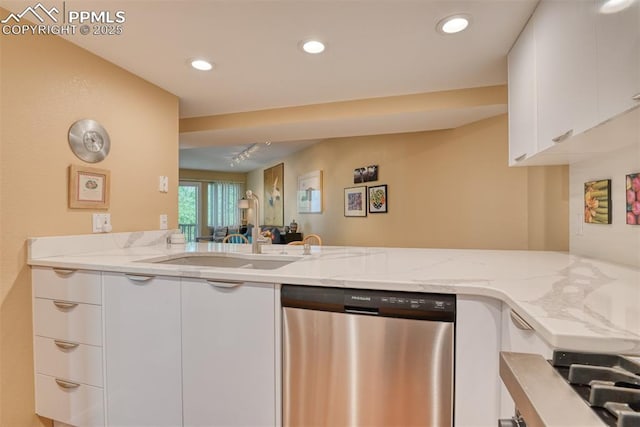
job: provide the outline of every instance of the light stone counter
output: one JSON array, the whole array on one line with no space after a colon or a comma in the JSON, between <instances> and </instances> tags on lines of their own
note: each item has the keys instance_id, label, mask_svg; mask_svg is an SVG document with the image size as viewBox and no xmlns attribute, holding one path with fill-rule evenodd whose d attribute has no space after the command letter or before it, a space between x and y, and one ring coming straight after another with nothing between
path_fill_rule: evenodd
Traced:
<instances>
[{"instance_id":1,"label":"light stone counter","mask_svg":"<svg viewBox=\"0 0 640 427\"><path fill-rule=\"evenodd\" d=\"M554 348L636 354L640 354L640 270L606 262L557 252L339 247L312 247L311 255L304 256L302 246L263 245L263 255L250 255L251 245L207 243L166 246L167 232L146 232L35 238L29 240L29 264L35 266L227 280L441 293L491 297L503 301L516 311ZM265 259L299 258L294 262L273 270L204 267L153 263L144 260L161 259L193 253L220 253L230 256Z\"/></svg>"}]
</instances>

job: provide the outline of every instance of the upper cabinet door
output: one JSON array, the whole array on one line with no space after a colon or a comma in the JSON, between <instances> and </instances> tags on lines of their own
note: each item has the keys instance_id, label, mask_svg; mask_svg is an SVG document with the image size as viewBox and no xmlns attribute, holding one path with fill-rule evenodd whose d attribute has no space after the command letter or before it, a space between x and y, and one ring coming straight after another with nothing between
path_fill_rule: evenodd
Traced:
<instances>
[{"instance_id":1,"label":"upper cabinet door","mask_svg":"<svg viewBox=\"0 0 640 427\"><path fill-rule=\"evenodd\" d=\"M534 16L534 26L536 42L536 69L538 88L538 152L566 139L573 134L578 134L594 126L597 122L596 31L596 4L591 1L563 1L543 0L538 6Z\"/></svg>"},{"instance_id":2,"label":"upper cabinet door","mask_svg":"<svg viewBox=\"0 0 640 427\"><path fill-rule=\"evenodd\" d=\"M534 30L533 25L527 25L509 53L508 58L508 82L509 136L509 164L514 165L530 156L534 155L537 150L537 113L536 84L536 63Z\"/></svg>"},{"instance_id":3,"label":"upper cabinet door","mask_svg":"<svg viewBox=\"0 0 640 427\"><path fill-rule=\"evenodd\" d=\"M597 38L597 50L598 62L597 66L598 90L599 122L607 120L623 112L640 104L640 0L634 0L628 8L612 13L598 13L596 30ZM596 6L600 6L604 0L596 0ZM637 94L638 100L633 99Z\"/></svg>"}]
</instances>

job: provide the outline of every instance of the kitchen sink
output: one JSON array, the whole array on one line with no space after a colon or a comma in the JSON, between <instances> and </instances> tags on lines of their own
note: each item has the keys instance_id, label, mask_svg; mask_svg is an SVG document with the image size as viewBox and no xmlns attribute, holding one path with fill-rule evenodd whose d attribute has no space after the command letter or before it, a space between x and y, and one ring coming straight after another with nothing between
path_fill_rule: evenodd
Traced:
<instances>
[{"instance_id":1,"label":"kitchen sink","mask_svg":"<svg viewBox=\"0 0 640 427\"><path fill-rule=\"evenodd\" d=\"M198 255L191 254L189 255L184 255L168 258L165 257L140 261L143 262L150 262L160 264L167 264L191 266L234 268L271 270L285 266L301 258L299 257L278 257L276 260L275 257L262 257L243 255L245 256L223 254L215 255L208 254Z\"/></svg>"}]
</instances>

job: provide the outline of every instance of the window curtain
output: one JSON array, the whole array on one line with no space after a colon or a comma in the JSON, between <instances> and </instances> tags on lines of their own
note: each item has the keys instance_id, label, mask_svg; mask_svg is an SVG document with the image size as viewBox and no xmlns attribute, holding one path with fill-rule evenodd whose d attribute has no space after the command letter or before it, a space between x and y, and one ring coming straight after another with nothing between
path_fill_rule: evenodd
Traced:
<instances>
[{"instance_id":1,"label":"window curtain","mask_svg":"<svg viewBox=\"0 0 640 427\"><path fill-rule=\"evenodd\" d=\"M240 183L226 182L210 182L208 185L208 223L209 227L222 226L236 226L240 224L240 214L238 206L239 199L241 199L244 192L244 184Z\"/></svg>"}]
</instances>

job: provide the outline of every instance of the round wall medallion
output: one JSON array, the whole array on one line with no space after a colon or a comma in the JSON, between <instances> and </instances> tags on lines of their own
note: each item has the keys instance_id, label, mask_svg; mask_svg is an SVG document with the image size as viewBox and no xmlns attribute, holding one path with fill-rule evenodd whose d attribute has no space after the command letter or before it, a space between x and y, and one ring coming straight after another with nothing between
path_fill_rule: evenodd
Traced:
<instances>
[{"instance_id":1,"label":"round wall medallion","mask_svg":"<svg viewBox=\"0 0 640 427\"><path fill-rule=\"evenodd\" d=\"M110 139L106 130L96 121L89 119L84 119L76 122L70 127L68 138L71 149L77 157L84 161L91 163L95 163L105 159L109 152L110 148Z\"/></svg>"}]
</instances>

